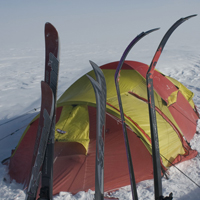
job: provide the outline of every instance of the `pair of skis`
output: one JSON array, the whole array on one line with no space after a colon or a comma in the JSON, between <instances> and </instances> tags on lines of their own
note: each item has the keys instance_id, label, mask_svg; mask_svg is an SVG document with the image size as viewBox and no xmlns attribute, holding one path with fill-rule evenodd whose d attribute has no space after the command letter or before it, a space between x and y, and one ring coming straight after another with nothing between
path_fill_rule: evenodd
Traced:
<instances>
[{"instance_id":1,"label":"pair of skis","mask_svg":"<svg viewBox=\"0 0 200 200\"><path fill-rule=\"evenodd\" d=\"M151 63L148 71L146 75L147 90L148 100L149 113L150 123L151 134L152 150L153 162L154 184L154 188L155 200L172 199L172 193L167 197L164 198L162 194L161 170L159 145L157 129L157 125L155 107L153 87L153 75L155 67L165 45L171 35L176 28L181 24L192 17L197 15L192 15L187 17L179 19L178 21L173 24L171 28L167 31L160 43L155 54ZM143 32L136 37L127 47L124 52L117 67L115 75L115 81L118 99L121 117L123 130L126 149L128 164L129 168L130 178L132 193L132 197L134 200L138 200L137 190L136 185L133 167L131 156L126 127L121 98L120 94L119 85L118 80L119 82L119 74L125 60L129 52L136 43L142 38L148 34L159 29L153 29L146 32Z\"/></svg>"},{"instance_id":2,"label":"pair of skis","mask_svg":"<svg viewBox=\"0 0 200 200\"><path fill-rule=\"evenodd\" d=\"M104 200L104 149L105 129L105 121L106 101L106 95L107 97L106 88L106 83L104 75L102 71L94 62L90 61L90 63L92 66L95 73L96 79L95 81L91 76L87 75L92 85L95 92L96 102L96 111L97 109L96 118L96 126L97 124L96 131L96 154L95 175L95 200Z\"/></svg>"},{"instance_id":3,"label":"pair of skis","mask_svg":"<svg viewBox=\"0 0 200 200\"><path fill-rule=\"evenodd\" d=\"M34 148L34 152L32 162L32 169L29 182L28 189L26 197L27 200L35 200L37 196L37 193L40 180L41 180L40 200L52 200L53 176L53 165L54 145L55 123L56 114L55 112L56 108L57 90L58 77L59 65L59 41L58 34L56 30L50 23L45 23L45 47L46 51L45 60L45 81L41 82L42 97L40 114L37 134Z\"/></svg>"},{"instance_id":4,"label":"pair of skis","mask_svg":"<svg viewBox=\"0 0 200 200\"><path fill-rule=\"evenodd\" d=\"M110 197L104 197L104 153L105 133L105 124L106 108L106 104L107 92L106 83L104 75L102 71L98 66L98 65L91 61L89 61L95 73L96 80L90 76L86 75L89 79L93 87L95 93L96 103L96 154L95 175L95 195L94 199L97 200L118 200L118 198Z\"/></svg>"}]
</instances>

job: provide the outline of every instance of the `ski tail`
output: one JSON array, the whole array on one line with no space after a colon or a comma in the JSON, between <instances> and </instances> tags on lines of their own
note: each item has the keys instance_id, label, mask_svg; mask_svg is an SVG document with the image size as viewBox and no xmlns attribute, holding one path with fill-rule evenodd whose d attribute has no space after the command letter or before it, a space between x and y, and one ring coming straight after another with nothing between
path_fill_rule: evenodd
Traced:
<instances>
[{"instance_id":1,"label":"ski tail","mask_svg":"<svg viewBox=\"0 0 200 200\"><path fill-rule=\"evenodd\" d=\"M177 27L187 20L197 15L192 15L187 17L179 19L180 20L176 21L166 33L162 39L153 58L148 71L146 75L147 90L148 100L149 113L150 123L151 134L152 150L153 159L154 179L154 187L155 199L163 199L162 192L161 169L160 159L159 144L156 115L155 108L154 94L153 87L153 75L155 67L164 47L168 40L171 35Z\"/></svg>"},{"instance_id":2,"label":"ski tail","mask_svg":"<svg viewBox=\"0 0 200 200\"><path fill-rule=\"evenodd\" d=\"M96 121L97 119L96 142L96 154L95 175L95 200L103 200L104 198L104 150L105 130L105 121L106 101L106 83L105 78L102 71L94 62L90 61L90 63L92 66L96 76L96 82L91 76L87 75L93 87L95 92L96 102L97 112L97 116Z\"/></svg>"},{"instance_id":3,"label":"ski tail","mask_svg":"<svg viewBox=\"0 0 200 200\"><path fill-rule=\"evenodd\" d=\"M115 79L116 91L117 93L119 106L120 110L122 125L123 130L124 138L126 149L127 158L129 170L131 187L132 191L132 197L134 200L138 200L137 190L136 185L135 177L133 167L131 155L128 138L126 127L125 120L122 103L120 94L119 81L119 77L120 71L127 56L130 51L135 44L141 39L145 36L152 32L153 32L159 29L160 28L156 28L145 32L140 33L139 35L135 37L127 47L124 52L120 60L117 68L115 74Z\"/></svg>"},{"instance_id":4,"label":"ski tail","mask_svg":"<svg viewBox=\"0 0 200 200\"><path fill-rule=\"evenodd\" d=\"M50 126L54 111L54 98L53 93L49 85L42 81L41 84L42 95L41 108L39 122L38 126L37 137L35 143L34 153L33 158L33 165L30 177L27 194L26 199L28 200L32 200L36 199L37 192L41 175L41 171L40 170L42 166L45 154L45 152L47 144L47 139L45 139L49 136L50 130Z\"/></svg>"}]
</instances>

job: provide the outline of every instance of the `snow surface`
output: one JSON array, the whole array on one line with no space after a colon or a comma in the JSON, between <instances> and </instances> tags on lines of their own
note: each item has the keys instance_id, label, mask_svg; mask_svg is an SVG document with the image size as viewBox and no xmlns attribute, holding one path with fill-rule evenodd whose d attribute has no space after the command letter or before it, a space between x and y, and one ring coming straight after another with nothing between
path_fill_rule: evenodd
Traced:
<instances>
[{"instance_id":1,"label":"snow surface","mask_svg":"<svg viewBox=\"0 0 200 200\"><path fill-rule=\"evenodd\" d=\"M59 84L58 93L59 97L75 80L92 69L88 60L92 60L99 65L114 61L119 60L125 48L135 36L141 32L154 28L160 27L161 29L147 36L138 43L130 53L127 59L139 61L149 64L161 39L170 26L178 19L193 14L199 14L200 0L152 1L145 0L141 1L107 0L98 1L86 0L67 1L62 0L30 1L20 0L16 1L8 0L0 0L0 92L0 160L9 157L12 149L16 146L26 126L39 111L40 103L40 82L44 78L44 24L49 21L56 27L59 33L61 43ZM195 104L200 108L200 15L184 23L173 34L169 40L157 65L157 69L164 73L177 79L193 91ZM200 188L173 166L169 171L169 180L163 179L163 194L167 195L172 191L176 200L199 200ZM7 171L6 167L0 164L0 199L11 200L25 199L25 193L22 186L14 181L11 184L3 181ZM200 156L176 166L200 186ZM136 184L140 200L154 199L153 186L153 179ZM93 199L95 191L81 192L75 195L63 191L58 195L53 200L77 200ZM130 185L113 192L112 196L127 200L131 199ZM191 143L192 148L200 152L200 135L196 135ZM197 129L200 130L200 124Z\"/></svg>"}]
</instances>

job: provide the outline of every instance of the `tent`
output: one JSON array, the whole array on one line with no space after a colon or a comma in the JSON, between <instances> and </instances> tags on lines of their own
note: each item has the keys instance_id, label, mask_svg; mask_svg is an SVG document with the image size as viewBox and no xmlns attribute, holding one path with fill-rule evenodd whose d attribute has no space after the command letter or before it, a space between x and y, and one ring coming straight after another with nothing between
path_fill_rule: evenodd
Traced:
<instances>
[{"instance_id":1,"label":"tent","mask_svg":"<svg viewBox=\"0 0 200 200\"><path fill-rule=\"evenodd\" d=\"M95 95L91 84L88 78L84 75L68 88L60 98L57 103L57 110L55 136L54 163L53 192L54 195L62 191L67 191L72 193L76 193L80 191L94 190L95 180L95 163L96 141L96 107ZM196 131L197 121L199 116L192 98L194 94L178 81L155 70L154 75L154 89L156 112L160 149L162 172L166 171L172 164L176 164L192 158L197 155L197 151L191 149L189 143ZM119 84L125 118L136 180L137 183L141 181L153 178L149 117L147 99L146 81L145 78L148 67L148 65L139 62L131 61L125 61L120 74ZM105 76L107 87L107 95L106 116L105 141L104 191L109 191L114 190L120 187L130 184L126 154L119 109L114 80L114 76L118 61L100 66ZM8 165L11 178L27 186L28 182L28 178L31 170L31 164L38 123L38 115L28 126L22 136L16 148L13 152ZM87 73L94 78L94 71Z\"/></svg>"}]
</instances>

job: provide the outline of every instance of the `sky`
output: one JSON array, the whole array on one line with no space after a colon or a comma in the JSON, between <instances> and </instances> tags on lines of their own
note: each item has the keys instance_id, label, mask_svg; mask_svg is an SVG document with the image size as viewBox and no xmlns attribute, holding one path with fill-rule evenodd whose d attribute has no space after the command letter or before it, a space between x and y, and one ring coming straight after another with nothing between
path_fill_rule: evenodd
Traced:
<instances>
[{"instance_id":1,"label":"sky","mask_svg":"<svg viewBox=\"0 0 200 200\"><path fill-rule=\"evenodd\" d=\"M114 43L120 42L119 40L129 41L133 37L143 31L158 27L163 28L159 31L162 36L170 25L176 20L182 17L193 14L198 14L199 10L199 0L186 1L188 0L150 1L146 0L140 1L107 0L100 1L84 0L78 0L74 1L70 0L58 0L40 1L20 0L16 1L10 0L0 0L0 24L1 28L0 32L1 36L0 40L0 44L4 44L9 47L22 45L28 47L33 45L38 46L44 44L42 36L44 24L47 22L51 22L58 29L62 43L65 46L70 43L74 43L78 42L85 43ZM187 24L188 29L184 28L180 28L180 31L188 32L190 30L195 36L197 29ZM200 19L196 18L196 23L200 22Z\"/></svg>"}]
</instances>

